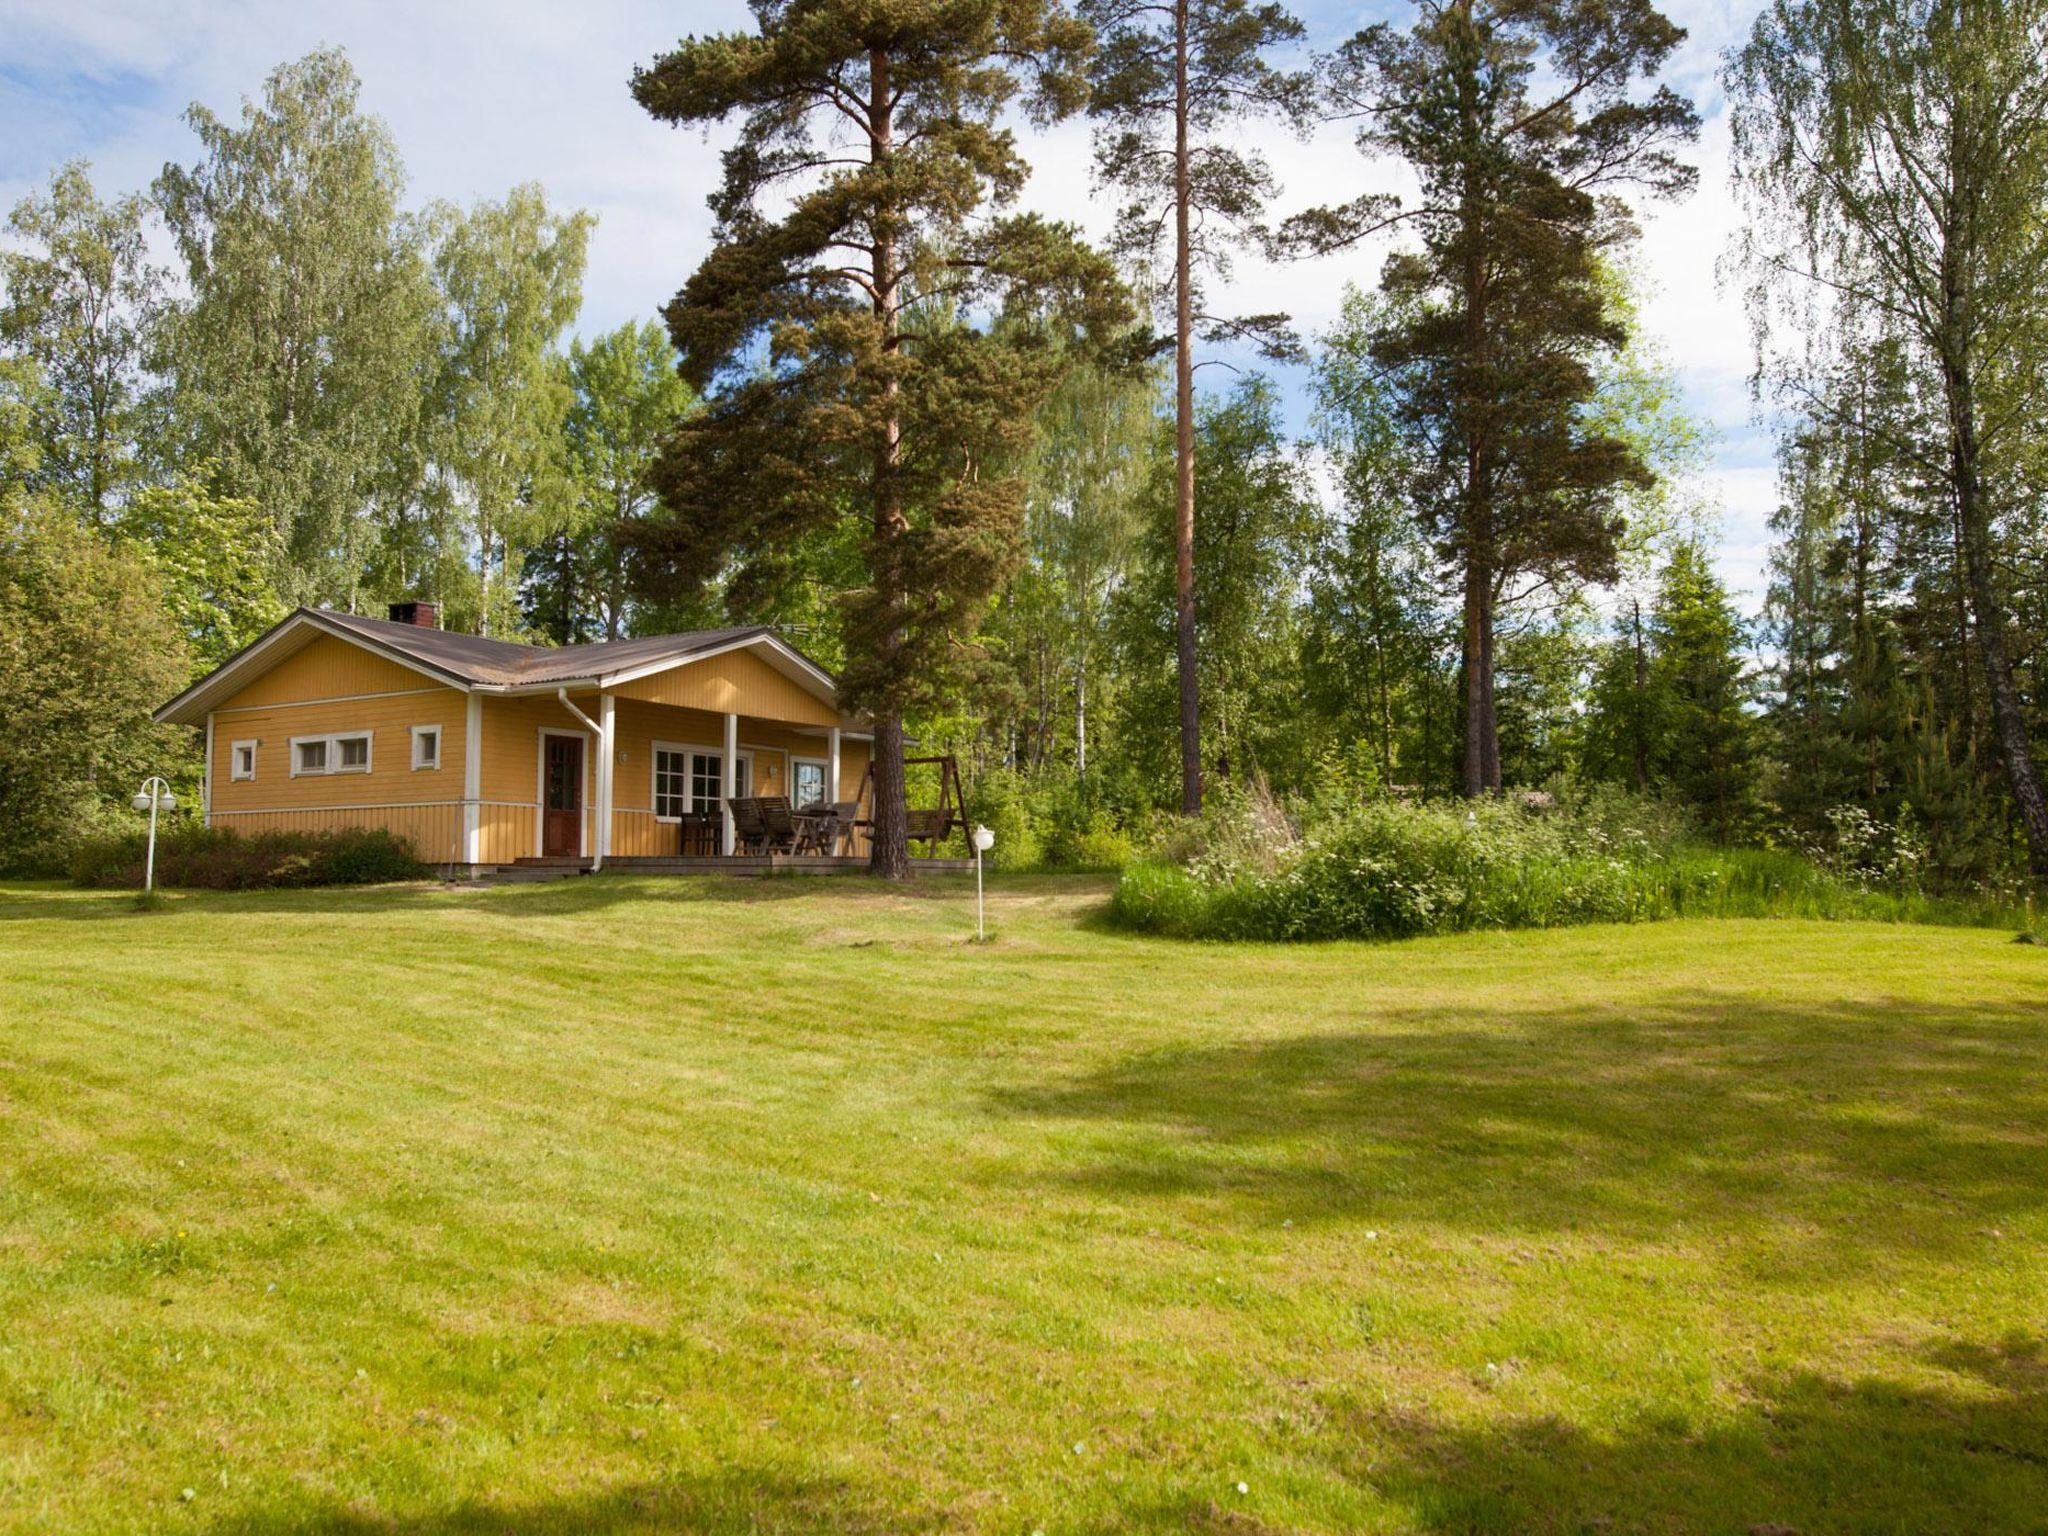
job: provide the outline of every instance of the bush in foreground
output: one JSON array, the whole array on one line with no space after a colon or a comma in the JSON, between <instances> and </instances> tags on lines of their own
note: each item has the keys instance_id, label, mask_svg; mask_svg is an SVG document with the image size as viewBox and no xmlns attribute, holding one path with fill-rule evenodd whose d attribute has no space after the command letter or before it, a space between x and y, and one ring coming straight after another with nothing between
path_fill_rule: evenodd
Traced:
<instances>
[{"instance_id":1,"label":"bush in foreground","mask_svg":"<svg viewBox=\"0 0 2048 1536\"><path fill-rule=\"evenodd\" d=\"M367 884L417 879L429 873L407 840L381 829L350 829L324 833L269 832L246 836L193 824L159 830L155 875L158 885L227 890ZM85 841L74 852L70 872L75 883L89 887L138 887L143 884L147 834L130 833Z\"/></svg>"},{"instance_id":2,"label":"bush in foreground","mask_svg":"<svg viewBox=\"0 0 2048 1536\"><path fill-rule=\"evenodd\" d=\"M1180 937L1275 941L1403 937L1491 928L1555 927L1598 922L1639 922L1689 916L1798 916L2016 925L2026 921L2017 909L1995 900L1939 901L1907 889L1866 886L1787 851L1703 847L1686 839L1683 824L1657 805L1611 795L1564 810L1509 801L1470 806L1377 802L1341 814L1299 835L1274 807L1255 798L1197 825L1159 858L1126 868L1113 899L1112 919L1130 929Z\"/></svg>"}]
</instances>

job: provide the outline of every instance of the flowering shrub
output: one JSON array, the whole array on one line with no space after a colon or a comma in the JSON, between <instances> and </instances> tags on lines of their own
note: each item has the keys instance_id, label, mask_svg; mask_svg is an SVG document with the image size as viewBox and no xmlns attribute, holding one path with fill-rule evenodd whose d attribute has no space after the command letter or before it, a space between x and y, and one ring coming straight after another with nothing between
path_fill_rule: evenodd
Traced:
<instances>
[{"instance_id":1,"label":"flowering shrub","mask_svg":"<svg viewBox=\"0 0 2048 1536\"><path fill-rule=\"evenodd\" d=\"M1707 848L1690 841L1684 817L1659 804L1615 792L1558 803L1541 796L1442 805L1378 800L1302 829L1256 794L1220 809L1166 841L1152 860L1127 868L1113 900L1113 919L1133 929L1186 937L1271 940L1403 937L1474 929L1544 927L1696 916L1774 915L1908 917L1995 922L2007 916L1993 903L1937 905L1908 890L1876 892L1794 853Z\"/></svg>"}]
</instances>

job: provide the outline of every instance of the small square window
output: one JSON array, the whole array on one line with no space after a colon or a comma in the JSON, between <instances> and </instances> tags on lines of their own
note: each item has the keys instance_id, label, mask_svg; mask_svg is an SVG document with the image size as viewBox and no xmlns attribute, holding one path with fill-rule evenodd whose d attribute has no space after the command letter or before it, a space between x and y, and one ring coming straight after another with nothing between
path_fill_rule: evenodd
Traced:
<instances>
[{"instance_id":1,"label":"small square window","mask_svg":"<svg viewBox=\"0 0 2048 1536\"><path fill-rule=\"evenodd\" d=\"M325 737L296 743L296 771L302 774L316 774L328 772L329 744Z\"/></svg>"},{"instance_id":2,"label":"small square window","mask_svg":"<svg viewBox=\"0 0 2048 1536\"><path fill-rule=\"evenodd\" d=\"M338 737L339 758L337 771L367 771L370 760L370 738L366 735Z\"/></svg>"},{"instance_id":3,"label":"small square window","mask_svg":"<svg viewBox=\"0 0 2048 1536\"><path fill-rule=\"evenodd\" d=\"M232 780L253 780L256 775L256 750L259 743L254 740L245 740L232 743L230 764Z\"/></svg>"},{"instance_id":4,"label":"small square window","mask_svg":"<svg viewBox=\"0 0 2048 1536\"><path fill-rule=\"evenodd\" d=\"M437 726L415 726L411 728L412 761L411 766L414 770L438 769L440 765L441 727Z\"/></svg>"}]
</instances>

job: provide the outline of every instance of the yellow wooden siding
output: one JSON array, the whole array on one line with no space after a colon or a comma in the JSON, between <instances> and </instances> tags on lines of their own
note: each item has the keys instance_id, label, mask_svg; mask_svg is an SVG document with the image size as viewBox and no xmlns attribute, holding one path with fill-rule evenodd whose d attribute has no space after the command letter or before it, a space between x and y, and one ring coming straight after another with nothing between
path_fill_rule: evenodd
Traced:
<instances>
[{"instance_id":1,"label":"yellow wooden siding","mask_svg":"<svg viewBox=\"0 0 2048 1536\"><path fill-rule=\"evenodd\" d=\"M368 694L438 687L436 679L410 667L395 663L354 644L323 634L255 679L223 707L252 706L358 696Z\"/></svg>"},{"instance_id":2,"label":"yellow wooden siding","mask_svg":"<svg viewBox=\"0 0 2048 1536\"><path fill-rule=\"evenodd\" d=\"M465 695L443 687L430 692L334 701L299 707L233 708L214 712L211 809L218 815L254 811L287 811L459 801L463 798L466 718ZM289 742L293 737L369 731L372 738L369 772L292 776ZM411 726L439 725L442 731L439 768L413 770ZM231 753L236 741L256 741L256 776L252 779L233 779Z\"/></svg>"},{"instance_id":3,"label":"yellow wooden siding","mask_svg":"<svg viewBox=\"0 0 2048 1536\"><path fill-rule=\"evenodd\" d=\"M463 816L460 802L406 806L319 808L217 814L213 825L247 837L266 832L302 832L319 833L379 827L409 841L419 859L432 864L463 863Z\"/></svg>"},{"instance_id":4,"label":"yellow wooden siding","mask_svg":"<svg viewBox=\"0 0 2048 1536\"><path fill-rule=\"evenodd\" d=\"M869 761L870 745L866 740L847 740L842 737L841 772L838 800L853 800L859 794Z\"/></svg>"},{"instance_id":5,"label":"yellow wooden siding","mask_svg":"<svg viewBox=\"0 0 2048 1536\"><path fill-rule=\"evenodd\" d=\"M479 807L479 840L478 863L507 863L536 854L534 808L486 804Z\"/></svg>"},{"instance_id":6,"label":"yellow wooden siding","mask_svg":"<svg viewBox=\"0 0 2048 1536\"><path fill-rule=\"evenodd\" d=\"M480 862L504 862L538 853L535 825L540 793L541 730L580 733L585 741L584 810L584 849L594 851L593 824L597 766L590 733L553 693L507 697L484 696L481 702L483 752L480 767L480 792L484 849L480 854ZM597 719L598 699L594 693L572 694L578 708Z\"/></svg>"},{"instance_id":7,"label":"yellow wooden siding","mask_svg":"<svg viewBox=\"0 0 2048 1536\"><path fill-rule=\"evenodd\" d=\"M761 719L825 726L839 723L838 717L827 703L750 652L734 651L669 669L612 689L619 698L716 713L736 713Z\"/></svg>"}]
</instances>

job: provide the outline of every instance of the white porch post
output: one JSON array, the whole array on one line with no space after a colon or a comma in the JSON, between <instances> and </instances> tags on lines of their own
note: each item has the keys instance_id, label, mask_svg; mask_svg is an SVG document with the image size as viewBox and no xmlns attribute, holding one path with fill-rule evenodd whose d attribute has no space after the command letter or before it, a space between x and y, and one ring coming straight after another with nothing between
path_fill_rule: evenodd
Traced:
<instances>
[{"instance_id":1,"label":"white porch post","mask_svg":"<svg viewBox=\"0 0 2048 1536\"><path fill-rule=\"evenodd\" d=\"M722 809L722 845L725 855L731 855L735 850L736 830L730 802L736 790L738 716L734 713L727 713L724 718L725 723L721 775Z\"/></svg>"},{"instance_id":2,"label":"white porch post","mask_svg":"<svg viewBox=\"0 0 2048 1536\"><path fill-rule=\"evenodd\" d=\"M482 747L482 696L472 691L466 699L463 810L463 863L473 867L481 863L481 807L480 802Z\"/></svg>"},{"instance_id":3,"label":"white porch post","mask_svg":"<svg viewBox=\"0 0 2048 1536\"><path fill-rule=\"evenodd\" d=\"M828 803L837 803L842 797L840 781L841 769L841 734L839 726L835 725L828 730L828 767L826 799Z\"/></svg>"},{"instance_id":4,"label":"white porch post","mask_svg":"<svg viewBox=\"0 0 2048 1536\"><path fill-rule=\"evenodd\" d=\"M597 794L598 800L596 841L596 864L599 868L611 852L612 837L615 761L615 699L609 692L601 694L599 716L600 728Z\"/></svg>"}]
</instances>

